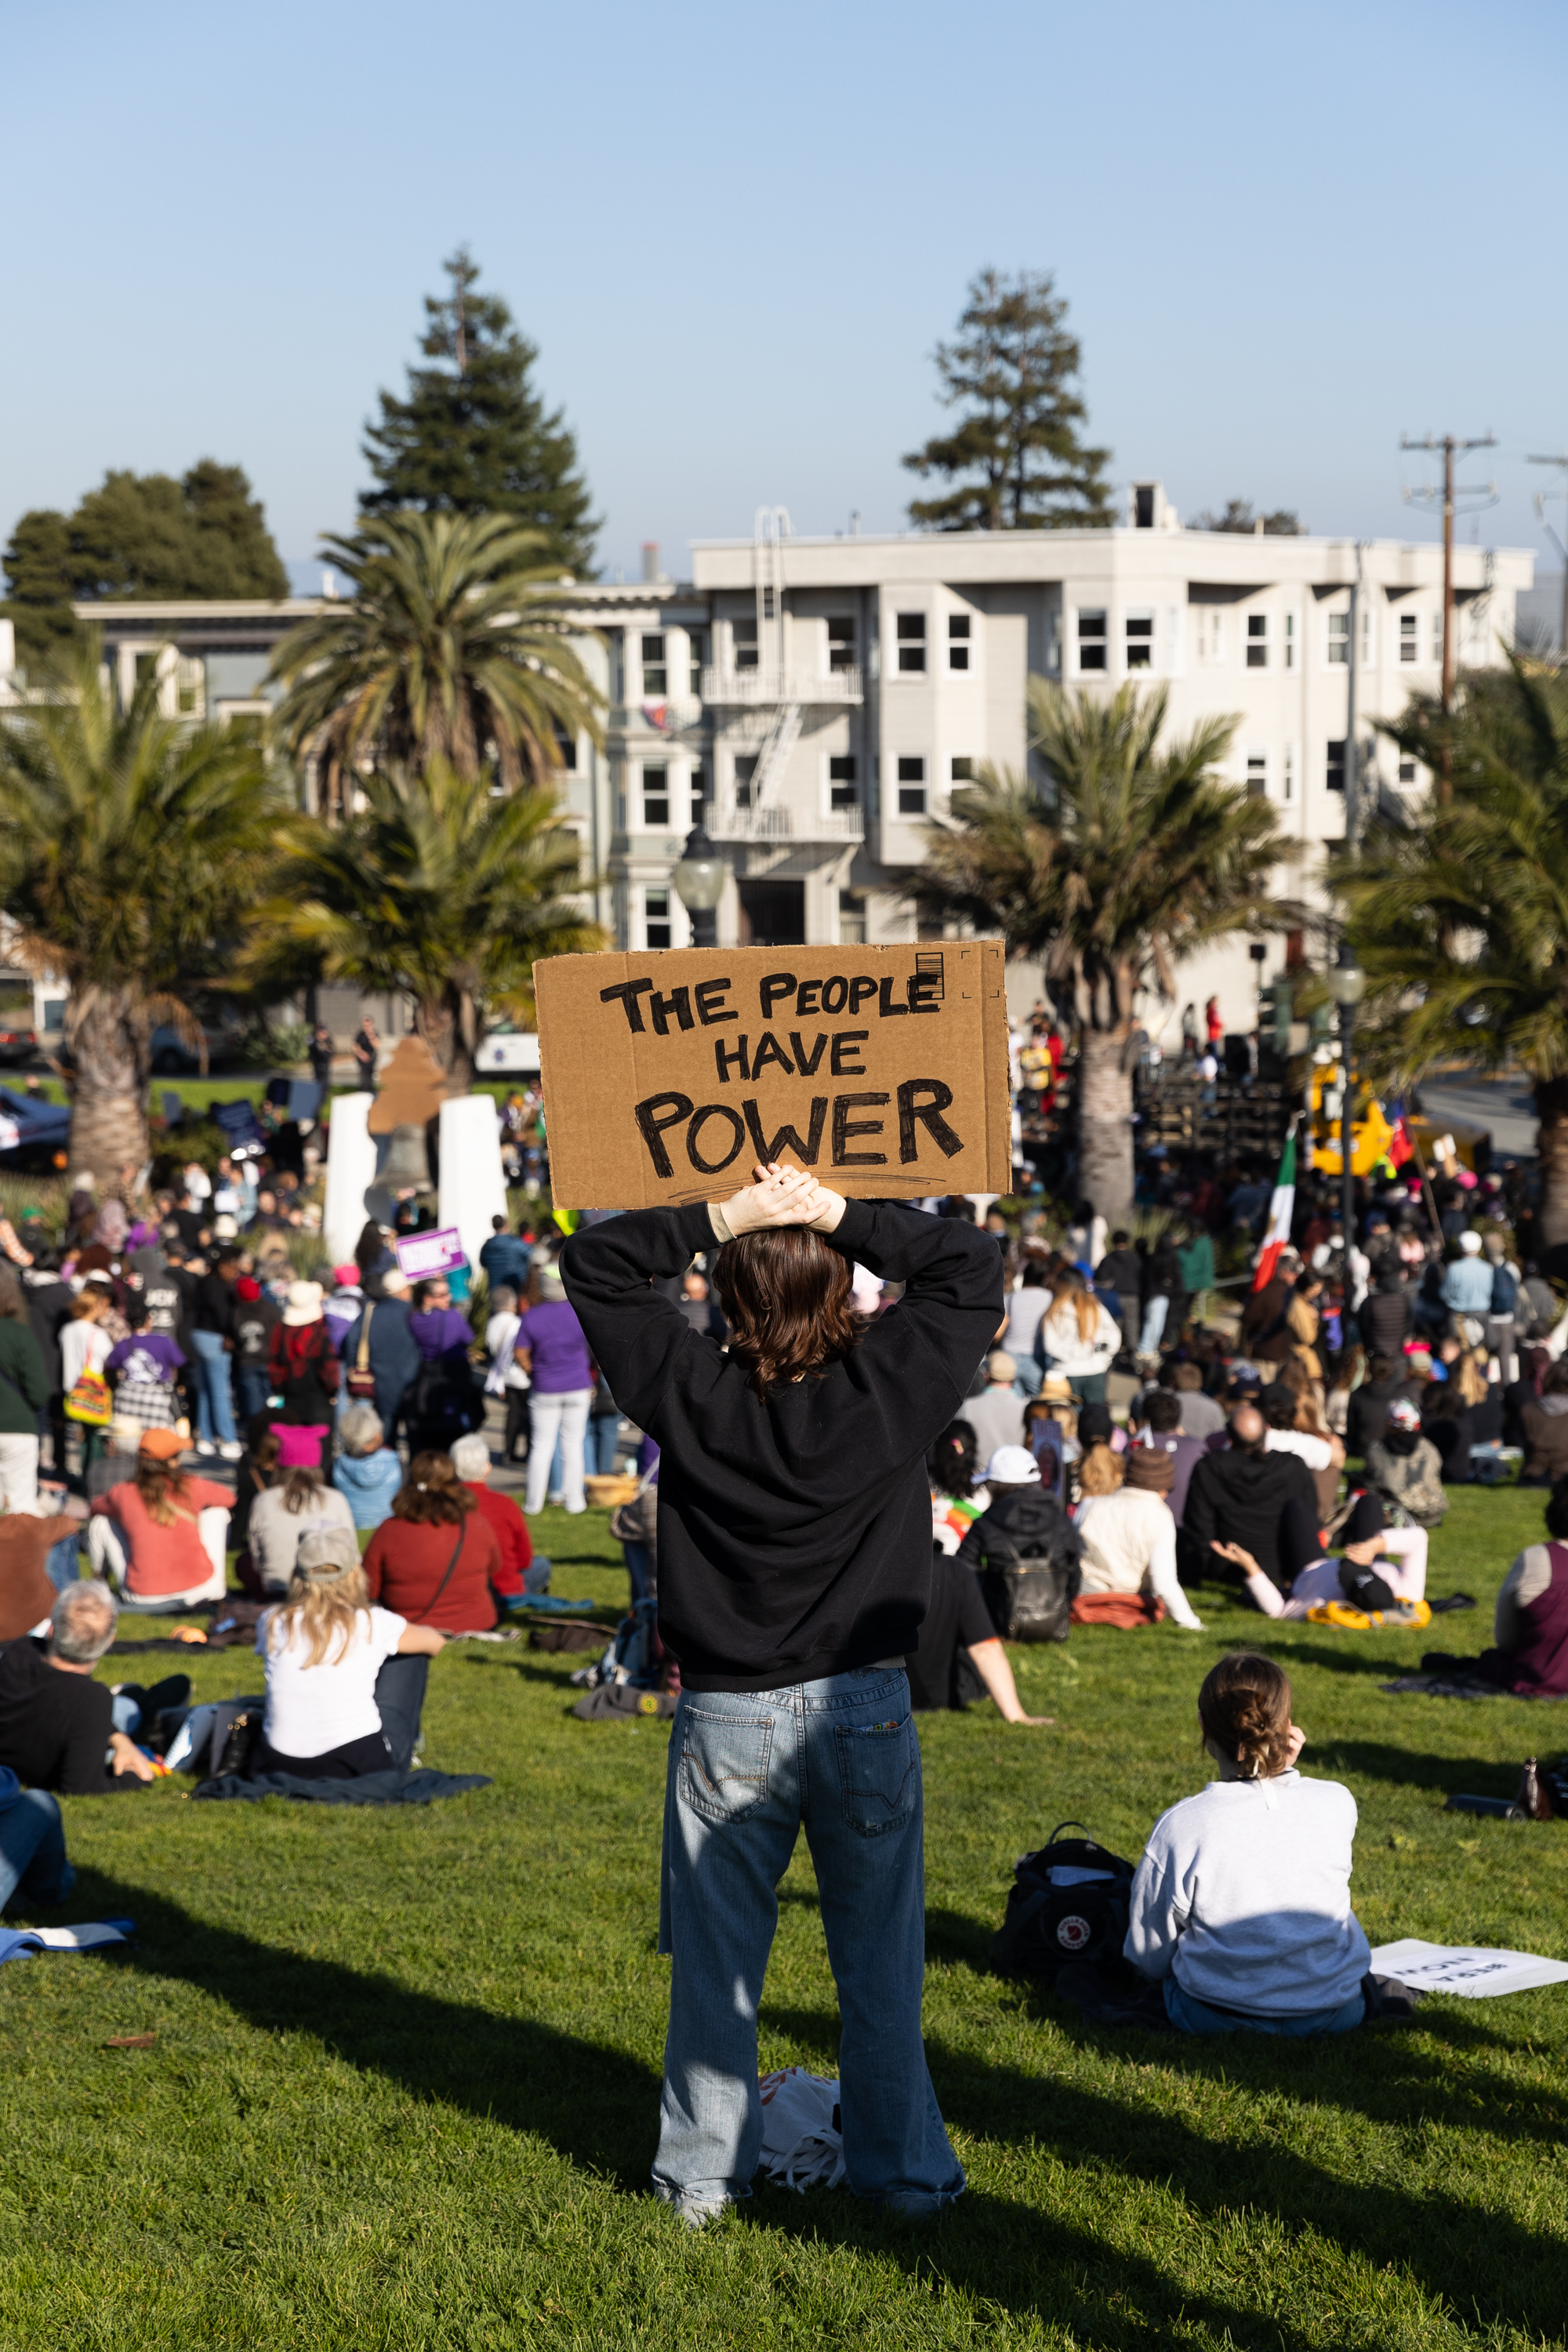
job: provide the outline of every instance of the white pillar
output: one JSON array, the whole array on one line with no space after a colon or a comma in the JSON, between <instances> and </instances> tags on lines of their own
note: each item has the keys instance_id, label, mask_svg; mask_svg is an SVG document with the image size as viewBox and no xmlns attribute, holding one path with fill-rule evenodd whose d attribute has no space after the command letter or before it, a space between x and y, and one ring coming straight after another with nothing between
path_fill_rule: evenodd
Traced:
<instances>
[{"instance_id":1,"label":"white pillar","mask_svg":"<svg viewBox=\"0 0 1568 2352\"><path fill-rule=\"evenodd\" d=\"M495 1098L488 1094L470 1094L443 1101L439 1114L439 1162L438 1223L443 1227L457 1226L472 1273L479 1272L480 1248L491 1234L494 1216L506 1217L508 1209Z\"/></svg>"},{"instance_id":2,"label":"white pillar","mask_svg":"<svg viewBox=\"0 0 1568 2352\"><path fill-rule=\"evenodd\" d=\"M376 1179L377 1142L368 1134L366 1123L374 1097L367 1091L339 1094L331 1108L323 1233L333 1265L350 1260L367 1218L366 1193Z\"/></svg>"}]
</instances>

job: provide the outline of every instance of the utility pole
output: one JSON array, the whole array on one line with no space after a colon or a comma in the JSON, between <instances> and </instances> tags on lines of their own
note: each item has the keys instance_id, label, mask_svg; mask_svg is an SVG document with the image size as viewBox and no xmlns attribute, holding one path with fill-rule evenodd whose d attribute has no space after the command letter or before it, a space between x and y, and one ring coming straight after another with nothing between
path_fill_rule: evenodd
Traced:
<instances>
[{"instance_id":1,"label":"utility pole","mask_svg":"<svg viewBox=\"0 0 1568 2352\"><path fill-rule=\"evenodd\" d=\"M1358 745L1357 740L1357 669L1360 635L1360 600L1363 571L1363 542L1356 543L1356 576L1351 584L1347 658L1347 730L1344 757L1345 845L1347 856L1354 856L1359 835L1360 823Z\"/></svg>"},{"instance_id":2,"label":"utility pole","mask_svg":"<svg viewBox=\"0 0 1568 2352\"><path fill-rule=\"evenodd\" d=\"M1451 715L1455 672L1453 574L1453 536L1456 495L1455 459L1477 448L1496 446L1493 435L1463 439L1451 434L1439 436L1429 435L1419 440L1402 436L1401 450L1442 451L1444 463L1441 501L1443 525L1443 626L1440 697L1441 714L1446 722ZM1447 747L1438 784L1438 798L1447 802L1450 790ZM1405 493L1406 500L1434 504L1437 494L1432 488ZM1489 486L1489 500L1496 498L1495 486Z\"/></svg>"},{"instance_id":3,"label":"utility pole","mask_svg":"<svg viewBox=\"0 0 1568 2352\"><path fill-rule=\"evenodd\" d=\"M1561 635L1561 650L1563 659L1568 661L1568 551L1549 525L1545 525L1563 559L1563 573ZM1532 456L1526 458L1529 463L1552 466L1556 468L1563 478L1564 487L1568 487L1568 457ZM1542 497L1536 499L1537 510L1544 525Z\"/></svg>"}]
</instances>

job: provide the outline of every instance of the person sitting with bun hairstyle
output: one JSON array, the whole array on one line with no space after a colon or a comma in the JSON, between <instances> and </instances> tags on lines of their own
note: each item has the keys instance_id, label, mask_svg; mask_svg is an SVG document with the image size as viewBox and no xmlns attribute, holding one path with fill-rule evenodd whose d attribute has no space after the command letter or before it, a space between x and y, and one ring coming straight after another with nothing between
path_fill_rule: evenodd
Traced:
<instances>
[{"instance_id":1,"label":"person sitting with bun hairstyle","mask_svg":"<svg viewBox=\"0 0 1568 2352\"><path fill-rule=\"evenodd\" d=\"M1344 2032L1363 2022L1371 1954L1348 1895L1357 1810L1349 1790L1335 1782L1305 1779L1296 1768L1305 1735L1291 1723L1291 1684L1277 1664L1259 1654L1237 1651L1222 1658L1202 1684L1197 1705L1203 1748L1220 1769L1218 1780L1168 1810L1156 1822L1133 1881L1124 1956L1142 1975L1162 1984L1165 2015L1181 2031L1212 2034L1248 2031L1296 2036Z\"/></svg>"}]
</instances>

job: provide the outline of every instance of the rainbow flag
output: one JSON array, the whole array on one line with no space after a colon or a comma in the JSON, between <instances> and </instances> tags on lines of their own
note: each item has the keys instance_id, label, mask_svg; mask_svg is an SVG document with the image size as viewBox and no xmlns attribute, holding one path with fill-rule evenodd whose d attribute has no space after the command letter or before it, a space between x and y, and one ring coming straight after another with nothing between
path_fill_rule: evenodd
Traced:
<instances>
[{"instance_id":1,"label":"rainbow flag","mask_svg":"<svg viewBox=\"0 0 1568 2352\"><path fill-rule=\"evenodd\" d=\"M1272 1278L1281 1252L1289 1244L1294 1200L1296 1163L1295 1128L1286 1139L1271 1199L1268 1220L1252 1286L1255 1292L1263 1289Z\"/></svg>"}]
</instances>

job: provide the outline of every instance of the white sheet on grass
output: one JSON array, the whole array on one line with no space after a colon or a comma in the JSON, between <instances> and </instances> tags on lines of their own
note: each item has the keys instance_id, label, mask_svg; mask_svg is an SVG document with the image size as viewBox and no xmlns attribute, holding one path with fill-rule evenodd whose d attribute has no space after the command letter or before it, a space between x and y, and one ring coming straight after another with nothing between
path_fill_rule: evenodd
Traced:
<instances>
[{"instance_id":1,"label":"white sheet on grass","mask_svg":"<svg viewBox=\"0 0 1568 2352\"><path fill-rule=\"evenodd\" d=\"M1376 1948L1370 1955L1373 1972L1391 1977L1416 1990L1447 1992L1468 1997L1496 1997L1568 1980L1568 1963L1544 1957L1495 1948L1446 1947L1411 1937Z\"/></svg>"}]
</instances>

